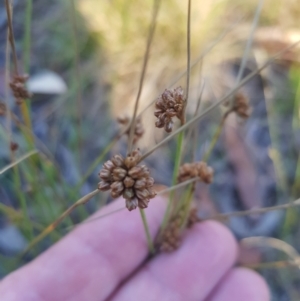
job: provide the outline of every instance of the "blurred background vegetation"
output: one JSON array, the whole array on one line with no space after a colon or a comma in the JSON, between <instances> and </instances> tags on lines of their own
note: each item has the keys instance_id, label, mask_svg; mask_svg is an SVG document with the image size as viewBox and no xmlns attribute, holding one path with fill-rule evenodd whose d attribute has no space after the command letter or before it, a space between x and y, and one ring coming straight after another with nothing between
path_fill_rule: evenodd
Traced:
<instances>
[{"instance_id":1,"label":"blurred background vegetation","mask_svg":"<svg viewBox=\"0 0 300 301\"><path fill-rule=\"evenodd\" d=\"M21 261L18 256L35 237L81 196L95 189L101 164L112 153L125 152L125 140L115 141L119 129L115 120L117 116L132 115L145 48L153 1L147 0L70 0L45 2L40 0L13 0L13 24L19 65L22 72L29 73L28 89L33 93L32 99L26 101L32 125L24 123L23 117L9 90L7 78L12 67L7 42L7 20L4 4L0 9L0 102L7 105L9 111L0 118L0 276L4 275L32 259L68 232L75 225L109 201L107 195L101 194L86 205L77 209L47 238L37 245ZM299 160L300 138L299 46L295 46L281 55L242 89L249 99L252 107L252 116L245 122L232 118L228 120L208 162L215 170L215 181L209 190L202 186L197 188L195 201L199 209L199 216L207 217L218 212L228 212L276 205L297 200L300 192L300 165ZM246 44L251 34L251 29L258 1L216 0L203 1L193 0L192 5L191 28L191 53L193 62L198 61L192 72L188 113L192 117L201 94L200 110L206 109L234 85ZM186 0L162 0L141 100L140 111L147 107L164 89L170 87L182 72L186 72ZM255 32L247 63L245 75L258 67L274 54L300 40L299 20L300 8L297 0L265 0ZM239 240L250 236L267 236L279 238L300 251L299 211L296 207L288 210L231 219L226 222ZM271 286L274 300L299 300L299 268L292 265L264 267L259 268ZM200 121L197 127L197 144L186 143L186 162L191 160L191 151L199 161L207 149L222 116L222 108L218 108ZM148 158L156 183L170 186L174 160L174 143L172 142ZM286 259L284 252L276 250L265 239L265 244L257 248L241 247L240 264L257 265ZM147 132L139 145L144 151L162 138L162 132L154 128L153 106L141 116ZM39 152L5 171L5 167L33 149ZM16 151L11 151L11 141L19 144ZM185 86L185 77L179 79L177 85Z\"/></svg>"}]
</instances>

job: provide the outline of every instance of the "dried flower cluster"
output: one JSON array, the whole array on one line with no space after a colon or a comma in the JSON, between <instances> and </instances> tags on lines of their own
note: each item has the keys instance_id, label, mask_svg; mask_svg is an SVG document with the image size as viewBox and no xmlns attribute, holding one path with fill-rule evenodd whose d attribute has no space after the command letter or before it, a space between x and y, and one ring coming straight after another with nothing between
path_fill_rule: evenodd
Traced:
<instances>
[{"instance_id":1,"label":"dried flower cluster","mask_svg":"<svg viewBox=\"0 0 300 301\"><path fill-rule=\"evenodd\" d=\"M213 178L213 169L206 164L205 162L201 161L200 162L186 163L181 166L180 165L178 176L178 183L183 182L188 180L192 178L199 177L203 182L208 184L212 182Z\"/></svg>"},{"instance_id":2,"label":"dried flower cluster","mask_svg":"<svg viewBox=\"0 0 300 301\"><path fill-rule=\"evenodd\" d=\"M155 104L156 109L154 113L157 118L155 125L159 128L164 128L166 132L170 133L172 131L173 123L172 117L176 117L181 120L183 117L184 112L185 100L183 89L180 87L173 89L166 89L158 98Z\"/></svg>"},{"instance_id":3,"label":"dried flower cluster","mask_svg":"<svg viewBox=\"0 0 300 301\"><path fill-rule=\"evenodd\" d=\"M29 75L15 75L10 83L10 87L11 87L13 94L16 99L16 102L19 106L21 104L23 100L31 97L31 95L28 91L25 85L26 80L27 82L28 76Z\"/></svg>"},{"instance_id":4,"label":"dried flower cluster","mask_svg":"<svg viewBox=\"0 0 300 301\"><path fill-rule=\"evenodd\" d=\"M171 252L179 248L179 247L181 243L181 227L184 216L184 211L180 210L176 215L171 218L168 224L162 233L159 237L157 242L156 243L156 249L161 252Z\"/></svg>"},{"instance_id":5,"label":"dried flower cluster","mask_svg":"<svg viewBox=\"0 0 300 301\"><path fill-rule=\"evenodd\" d=\"M249 101L247 97L244 93L240 92L237 92L234 96L233 100L232 107L230 110L230 112L236 112L237 115L242 118L245 119L249 118L250 115L252 110L249 104ZM228 106L229 106L229 102L226 102L225 105Z\"/></svg>"},{"instance_id":6,"label":"dried flower cluster","mask_svg":"<svg viewBox=\"0 0 300 301\"><path fill-rule=\"evenodd\" d=\"M147 208L150 199L152 199L156 194L153 189L154 179L150 175L149 171L146 165L137 165L141 158L141 154L139 150L135 150L125 158L120 155L116 155L106 162L99 174L102 181L98 184L98 189L102 191L110 190L111 197L116 198L122 195L126 202L126 208L130 211L138 207L142 209Z\"/></svg>"},{"instance_id":7,"label":"dried flower cluster","mask_svg":"<svg viewBox=\"0 0 300 301\"><path fill-rule=\"evenodd\" d=\"M144 132L144 128L140 117L137 117L135 122L135 126L134 133L133 142L134 144L143 136ZM129 124L130 120L131 119L127 116L123 116L125 117L118 117L117 119L118 123L124 126L126 126ZM128 129L125 134L129 136L130 130L131 129Z\"/></svg>"}]
</instances>

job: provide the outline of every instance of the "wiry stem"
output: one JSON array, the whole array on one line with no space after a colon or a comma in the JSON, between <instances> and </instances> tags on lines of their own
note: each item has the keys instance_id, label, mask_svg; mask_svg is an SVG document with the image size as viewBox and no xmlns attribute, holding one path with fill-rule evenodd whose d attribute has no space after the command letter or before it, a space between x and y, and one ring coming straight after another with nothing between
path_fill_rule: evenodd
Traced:
<instances>
[{"instance_id":1,"label":"wiry stem","mask_svg":"<svg viewBox=\"0 0 300 301\"><path fill-rule=\"evenodd\" d=\"M220 123L217 128L216 132L215 132L213 137L212 138L211 142L206 153L204 154L203 159L204 162L207 162L212 152L214 147L218 140L221 134L223 127L228 116L232 111L232 109L229 109L223 116Z\"/></svg>"},{"instance_id":2,"label":"wiry stem","mask_svg":"<svg viewBox=\"0 0 300 301\"><path fill-rule=\"evenodd\" d=\"M268 269L281 268L285 268L294 267L299 268L299 267L295 262L289 261L276 261L274 262L257 263L251 264L243 264L242 267L245 267L251 269Z\"/></svg>"},{"instance_id":3,"label":"wiry stem","mask_svg":"<svg viewBox=\"0 0 300 301\"><path fill-rule=\"evenodd\" d=\"M152 239L151 237L149 228L146 217L144 210L139 208L139 209L143 223L143 224L146 234L147 241L149 250L152 255L156 252L155 251Z\"/></svg>"},{"instance_id":4,"label":"wiry stem","mask_svg":"<svg viewBox=\"0 0 300 301\"><path fill-rule=\"evenodd\" d=\"M77 125L78 153L78 157L79 169L81 169L81 164L80 166L81 160L82 138L82 84L82 80L80 64L79 50L77 38L77 30L76 9L74 1L75 0L71 0L70 7L70 15L72 31L73 38L74 52L74 58L75 74L77 87L76 92L77 102Z\"/></svg>"},{"instance_id":5,"label":"wiry stem","mask_svg":"<svg viewBox=\"0 0 300 301\"><path fill-rule=\"evenodd\" d=\"M9 33L9 40L11 47L13 58L14 65L15 75L19 75L18 67L16 50L15 45L14 35L12 21L12 14L11 5L9 0L5 0L5 4L6 8L7 18Z\"/></svg>"},{"instance_id":6,"label":"wiry stem","mask_svg":"<svg viewBox=\"0 0 300 301\"><path fill-rule=\"evenodd\" d=\"M264 1L265 0L260 0L258 5L256 9L252 24L252 27L249 35L247 41L246 46L242 60L239 70L238 75L236 80L236 84L240 81L243 75L244 70L248 59L250 50L252 45L255 30L256 30L260 15Z\"/></svg>"},{"instance_id":7,"label":"wiry stem","mask_svg":"<svg viewBox=\"0 0 300 301\"><path fill-rule=\"evenodd\" d=\"M175 159L175 164L173 173L172 186L176 185L178 173L180 165L182 152L183 143L183 139L184 137L183 132L181 132L178 137L177 144ZM171 214L172 204L173 206L174 195L173 190L172 190L169 196L169 198L167 208L165 213L163 219L160 229L160 231L163 231L167 225L169 219Z\"/></svg>"},{"instance_id":8,"label":"wiry stem","mask_svg":"<svg viewBox=\"0 0 300 301\"><path fill-rule=\"evenodd\" d=\"M38 150L33 150L29 152L21 157L10 164L6 166L0 170L0 175L4 173L5 172L18 164L24 160L28 158L33 155L38 153Z\"/></svg>"},{"instance_id":9,"label":"wiry stem","mask_svg":"<svg viewBox=\"0 0 300 301\"><path fill-rule=\"evenodd\" d=\"M24 69L28 74L30 67L30 57L31 37L31 30L32 10L32 1L34 0L27 0L26 9L25 22L25 26L24 45Z\"/></svg>"},{"instance_id":10,"label":"wiry stem","mask_svg":"<svg viewBox=\"0 0 300 301\"><path fill-rule=\"evenodd\" d=\"M167 188L158 192L157 194L159 195L164 194L169 192L183 187L196 181L200 179L199 177L195 177L185 181L173 186Z\"/></svg>"},{"instance_id":11,"label":"wiry stem","mask_svg":"<svg viewBox=\"0 0 300 301\"><path fill-rule=\"evenodd\" d=\"M267 212L272 211L290 208L291 207L300 206L300 199L299 199L292 202L286 204L278 205L270 207L260 208L234 212L228 213L219 214L212 216L206 219L224 219L237 216L244 216L254 214L262 214Z\"/></svg>"},{"instance_id":12,"label":"wiry stem","mask_svg":"<svg viewBox=\"0 0 300 301\"><path fill-rule=\"evenodd\" d=\"M10 2L9 0L5 0L7 16L8 26L9 36L9 40L11 47L13 58L14 67L14 71L15 75L19 75L18 63L17 59L17 55L15 46L15 42L13 29L12 20L12 11L11 7ZM21 106L21 111L24 122L29 129L32 129L32 126L29 111L25 102L22 102ZM32 146L34 145L34 140L33 136L29 135L25 135L25 137L29 145Z\"/></svg>"},{"instance_id":13,"label":"wiry stem","mask_svg":"<svg viewBox=\"0 0 300 301\"><path fill-rule=\"evenodd\" d=\"M191 21L191 0L188 0L188 5L187 24L187 68L186 87L186 104L188 101L189 94L190 80L191 62L191 41L190 37L191 33L190 25Z\"/></svg>"},{"instance_id":14,"label":"wiry stem","mask_svg":"<svg viewBox=\"0 0 300 301\"><path fill-rule=\"evenodd\" d=\"M194 160L195 162L196 145L197 131L196 124L195 124L189 128L187 133L186 136L186 141L190 141L193 137L193 146L192 150L194 150L193 153ZM196 110L195 111L193 117L197 116L199 113L200 106L202 97L202 94L204 90L204 83L203 83L197 102ZM188 150L188 148L185 148L182 156L184 157Z\"/></svg>"},{"instance_id":15,"label":"wiry stem","mask_svg":"<svg viewBox=\"0 0 300 301\"><path fill-rule=\"evenodd\" d=\"M139 87L135 103L133 116L130 124L129 127L130 128L128 146L128 152L129 154L132 150L133 142L136 119L139 103L140 98L142 91L145 76L149 57L150 51L150 47L154 36L156 25L156 21L159 10L161 0L154 0L153 10L151 23L150 26L148 38L147 40L145 53L143 63L141 75L139 85Z\"/></svg>"},{"instance_id":16,"label":"wiry stem","mask_svg":"<svg viewBox=\"0 0 300 301\"><path fill-rule=\"evenodd\" d=\"M9 33L9 29L7 29L7 35L5 59L5 101L7 111L9 107L9 91L10 71L10 52ZM11 114L7 113L6 116L6 122L8 141L8 147L10 152L10 156L12 161L14 156L10 146L12 141L12 121Z\"/></svg>"}]
</instances>

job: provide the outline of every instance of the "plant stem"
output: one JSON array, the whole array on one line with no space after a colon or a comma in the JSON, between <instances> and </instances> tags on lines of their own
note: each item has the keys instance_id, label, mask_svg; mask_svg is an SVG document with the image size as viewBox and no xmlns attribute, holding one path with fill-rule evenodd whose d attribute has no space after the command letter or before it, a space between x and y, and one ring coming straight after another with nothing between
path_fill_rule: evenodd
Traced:
<instances>
[{"instance_id":1,"label":"plant stem","mask_svg":"<svg viewBox=\"0 0 300 301\"><path fill-rule=\"evenodd\" d=\"M76 11L75 0L71 0L70 7L70 19L71 23L73 40L74 54L74 64L76 85L77 109L77 128L78 158L78 162L79 170L81 170L82 144L82 94L83 96L82 89L82 78L80 64L80 57L77 37L78 35L76 15Z\"/></svg>"},{"instance_id":2,"label":"plant stem","mask_svg":"<svg viewBox=\"0 0 300 301\"><path fill-rule=\"evenodd\" d=\"M221 214L219 214L206 218L209 219L225 219L230 217L243 216L254 214L261 214L266 213L270 211L272 211L286 209L297 206L300 206L300 199L297 199L297 200L285 204L268 207L253 209L242 211L233 212Z\"/></svg>"},{"instance_id":3,"label":"plant stem","mask_svg":"<svg viewBox=\"0 0 300 301\"><path fill-rule=\"evenodd\" d=\"M243 267L251 269L274 269L295 267L298 268L298 265L294 262L289 261L285 260L287 261L279 261L262 263L246 264L241 266Z\"/></svg>"},{"instance_id":4,"label":"plant stem","mask_svg":"<svg viewBox=\"0 0 300 301\"><path fill-rule=\"evenodd\" d=\"M38 153L38 150L33 150L31 151L20 157L20 158L9 164L0 170L0 175L2 174L11 168L15 166L24 160L33 155Z\"/></svg>"},{"instance_id":5,"label":"plant stem","mask_svg":"<svg viewBox=\"0 0 300 301\"><path fill-rule=\"evenodd\" d=\"M138 91L135 103L133 116L131 121L130 123L130 127L128 145L128 153L132 152L134 133L135 125L139 102L143 87L144 80L150 53L150 49L151 45L154 35L156 26L156 22L160 6L161 1L159 0L154 0L153 7L152 17L150 25L149 32L146 44L146 48L143 62L141 76L140 78Z\"/></svg>"},{"instance_id":6,"label":"plant stem","mask_svg":"<svg viewBox=\"0 0 300 301\"><path fill-rule=\"evenodd\" d=\"M182 210L183 208L184 213L181 225L181 229L183 230L186 226L189 215L191 203L192 203L193 196L195 189L195 183L194 183L190 185L187 190L187 197L188 198L184 199ZM180 211L180 208L179 209Z\"/></svg>"},{"instance_id":7,"label":"plant stem","mask_svg":"<svg viewBox=\"0 0 300 301\"><path fill-rule=\"evenodd\" d=\"M207 162L212 152L214 147L218 140L221 134L222 130L223 127L226 119L230 112L229 110L227 113L225 113L217 129L212 138L211 142L207 151L203 157L203 161L206 162Z\"/></svg>"},{"instance_id":8,"label":"plant stem","mask_svg":"<svg viewBox=\"0 0 300 301\"><path fill-rule=\"evenodd\" d=\"M178 136L177 143L175 159L175 164L173 174L172 182L172 186L174 186L176 183L179 169L181 160L182 150L184 134L184 132L181 132ZM161 231L163 231L165 228L169 219L174 198L174 190L172 190L170 194L167 207L163 220L161 227Z\"/></svg>"},{"instance_id":9,"label":"plant stem","mask_svg":"<svg viewBox=\"0 0 300 301\"><path fill-rule=\"evenodd\" d=\"M9 41L11 46L13 58L15 76L19 74L18 67L16 50L15 45L14 38L14 34L12 22L12 8L9 0L5 0L6 11L7 15L7 19L9 34Z\"/></svg>"},{"instance_id":10,"label":"plant stem","mask_svg":"<svg viewBox=\"0 0 300 301\"><path fill-rule=\"evenodd\" d=\"M190 80L191 62L191 44L190 37L191 29L190 31L191 15L191 0L188 0L188 7L187 26L187 68L186 87L186 103L188 102L189 92Z\"/></svg>"},{"instance_id":11,"label":"plant stem","mask_svg":"<svg viewBox=\"0 0 300 301\"><path fill-rule=\"evenodd\" d=\"M32 0L27 0L25 16L25 24L24 43L23 41L24 47L24 51L23 55L24 63L24 68L25 72L29 73L30 65L30 59L31 39L31 29L32 9Z\"/></svg>"},{"instance_id":12,"label":"plant stem","mask_svg":"<svg viewBox=\"0 0 300 301\"><path fill-rule=\"evenodd\" d=\"M13 57L14 71L15 75L19 75L17 56L15 45L14 35L12 21L12 11L11 7L10 2L9 0L5 0L7 16L9 36L8 36L11 47ZM25 124L32 132L32 127L29 110L25 101L24 100L20 106L21 112ZM32 135L25 135L25 138L29 146L33 147L34 145L34 139ZM26 28L27 30L27 25Z\"/></svg>"},{"instance_id":13,"label":"plant stem","mask_svg":"<svg viewBox=\"0 0 300 301\"><path fill-rule=\"evenodd\" d=\"M139 209L143 223L146 235L148 246L149 250L152 255L155 253L154 245L150 234L149 228L146 217L144 210L139 208Z\"/></svg>"},{"instance_id":14,"label":"plant stem","mask_svg":"<svg viewBox=\"0 0 300 301\"><path fill-rule=\"evenodd\" d=\"M31 240L33 237L33 230L32 225L27 209L27 204L25 196L22 191L22 187L21 182L20 173L19 169L17 165L15 165L14 168L14 179L16 186L16 190L19 200L22 211L24 218L26 233L29 239Z\"/></svg>"}]
</instances>

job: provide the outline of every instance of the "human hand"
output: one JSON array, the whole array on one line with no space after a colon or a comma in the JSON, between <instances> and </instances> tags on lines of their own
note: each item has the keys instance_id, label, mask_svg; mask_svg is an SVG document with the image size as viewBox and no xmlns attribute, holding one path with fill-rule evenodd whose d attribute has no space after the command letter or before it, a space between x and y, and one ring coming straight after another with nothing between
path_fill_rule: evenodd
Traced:
<instances>
[{"instance_id":1,"label":"human hand","mask_svg":"<svg viewBox=\"0 0 300 301\"><path fill-rule=\"evenodd\" d=\"M130 212L124 210L94 221L82 224L63 239L26 266L7 276L0 284L0 301L99 301L106 300L115 301L119 300L166 301L188 300L207 301L266 301L270 300L268 289L263 279L253 271L246 269L233 267L237 254L237 245L231 233L222 225L213 221L209 221L197 224L187 232L179 249L169 254L160 254L150 261L144 263L148 253L146 239L140 215L138 210ZM158 230L165 208L165 201L158 197L151 201L149 208L145 210L151 233L153 237ZM108 213L122 206L124 200L118 200L97 213L93 218Z\"/></svg>"}]
</instances>

